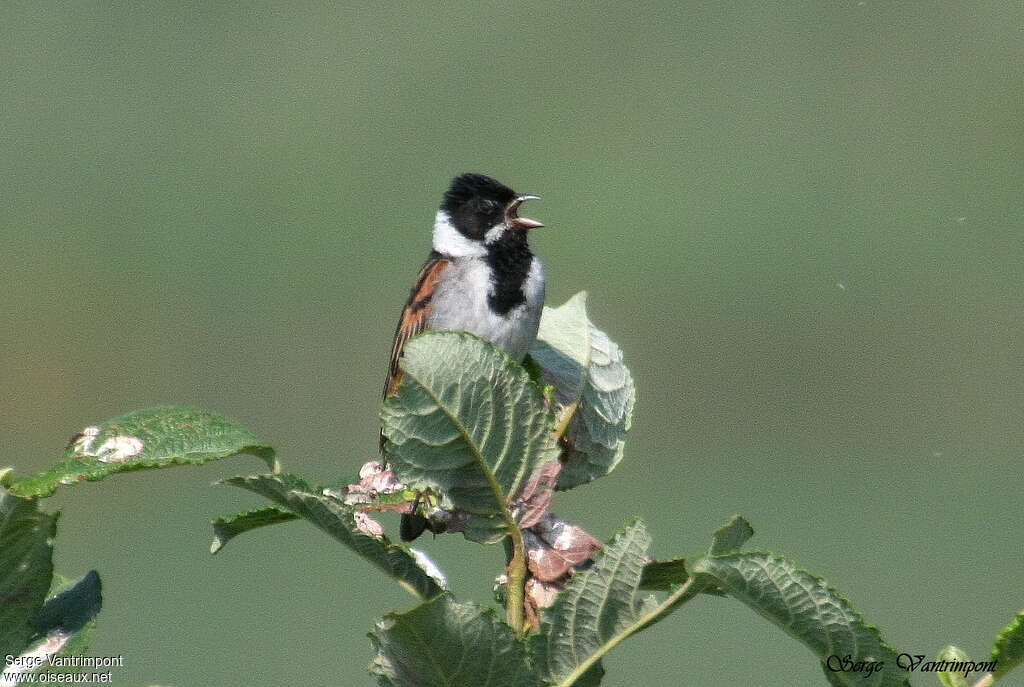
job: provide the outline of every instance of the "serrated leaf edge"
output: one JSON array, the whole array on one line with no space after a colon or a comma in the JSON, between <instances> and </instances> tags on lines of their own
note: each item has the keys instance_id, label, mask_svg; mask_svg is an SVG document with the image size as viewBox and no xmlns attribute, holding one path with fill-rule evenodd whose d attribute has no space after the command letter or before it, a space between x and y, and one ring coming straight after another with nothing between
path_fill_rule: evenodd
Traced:
<instances>
[{"instance_id":1,"label":"serrated leaf edge","mask_svg":"<svg viewBox=\"0 0 1024 687\"><path fill-rule=\"evenodd\" d=\"M896 654L897 650L883 639L880 630L876 625L866 622L862 614L847 597L841 594L821 576L799 567L790 559L770 551L760 550L756 551L733 552L728 554L714 555L707 555L695 561L691 569L694 578L699 578L703 576L714 577L707 573L701 571L701 564L706 559L721 559L756 556L766 556L786 563L792 566L794 572L804 574L823 585L826 591L848 610L851 615L871 634L875 637L881 649L890 651ZM800 637L792 633L787 626L777 625L785 632L806 647L818 658L817 653ZM773 617L764 613L758 607L743 603L758 614L776 625Z\"/></svg>"},{"instance_id":2,"label":"serrated leaf edge","mask_svg":"<svg viewBox=\"0 0 1024 687\"><path fill-rule=\"evenodd\" d=\"M452 414L445 404L436 396L430 388L407 369L403 358L401 364L403 373L402 386L409 380L415 380L418 386L434 401L436 406L452 422L468 447L479 470L485 475L489 489L496 495L502 518L510 531L518 528L510 512L509 501L495 477L494 471L488 463L479 446L467 428L456 415ZM499 355L508 363L521 372L527 384L535 390L539 398L543 400L542 388L531 378L525 367L491 342L470 332L458 331L427 331L412 337L409 341L440 336L453 336L466 339L475 339L482 342ZM521 485L525 477L525 462L516 476L515 485ZM550 410L544 410L550 427L555 424L555 418Z\"/></svg>"},{"instance_id":3,"label":"serrated leaf edge","mask_svg":"<svg viewBox=\"0 0 1024 687\"><path fill-rule=\"evenodd\" d=\"M696 581L696 576L692 576L669 595L659 604L646 613L638 616L635 621L600 646L563 678L557 682L552 683L553 687L569 687L582 677L587 671L617 645L626 639L658 621L684 602L696 596L699 591L699 586ZM618 536L644 522L638 518L618 532ZM634 598L640 589L639 584L633 591Z\"/></svg>"},{"instance_id":4,"label":"serrated leaf edge","mask_svg":"<svg viewBox=\"0 0 1024 687\"><path fill-rule=\"evenodd\" d=\"M253 475L238 475L220 480L214 484L238 487L267 498L278 507L295 514L297 518L310 523L347 548L374 568L384 573L417 599L426 600L436 597L423 594L411 583L397 575L391 570L383 567L376 561L368 558L319 526L316 522L297 513L289 507L261 493L250 486L255 481L266 478L275 478L280 480L284 496L293 495L297 497L309 497L326 505L321 499L328 499L335 502L339 507L350 508L351 507L316 492L316 488L305 482L302 478L290 473L268 473ZM411 549L386 539L386 546L403 552L408 555L411 564L420 570L437 586L437 582L417 560ZM439 584L438 590L443 591Z\"/></svg>"},{"instance_id":5,"label":"serrated leaf edge","mask_svg":"<svg viewBox=\"0 0 1024 687\"><path fill-rule=\"evenodd\" d=\"M1011 622L1000 631L995 640L991 653L992 659L997 662L997 669L992 673L996 678L1000 678L1022 663L1024 663L1024 656L1018 657L1015 662L1011 663L1006 667L998 667L1002 654L1006 649L1006 644L1016 632L1022 635L1021 640L1024 644L1024 610L1021 610Z\"/></svg>"}]
</instances>

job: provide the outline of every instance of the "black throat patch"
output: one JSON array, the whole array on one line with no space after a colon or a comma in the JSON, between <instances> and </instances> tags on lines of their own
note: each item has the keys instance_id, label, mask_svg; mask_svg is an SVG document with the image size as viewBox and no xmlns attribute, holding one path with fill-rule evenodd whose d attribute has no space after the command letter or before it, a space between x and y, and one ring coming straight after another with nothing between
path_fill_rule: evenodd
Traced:
<instances>
[{"instance_id":1,"label":"black throat patch","mask_svg":"<svg viewBox=\"0 0 1024 687\"><path fill-rule=\"evenodd\" d=\"M485 260L492 270L492 290L488 297L488 305L495 314L504 315L525 302L526 298L523 288L534 259L527 245L526 232L521 230L506 230L498 241L488 246Z\"/></svg>"}]
</instances>

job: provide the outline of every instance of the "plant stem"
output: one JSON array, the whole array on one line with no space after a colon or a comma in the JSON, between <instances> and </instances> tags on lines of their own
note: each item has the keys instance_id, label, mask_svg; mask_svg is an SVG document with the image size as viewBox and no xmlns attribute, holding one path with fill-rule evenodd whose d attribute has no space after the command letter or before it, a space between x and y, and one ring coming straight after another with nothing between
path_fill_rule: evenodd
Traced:
<instances>
[{"instance_id":1,"label":"plant stem","mask_svg":"<svg viewBox=\"0 0 1024 687\"><path fill-rule=\"evenodd\" d=\"M527 568L525 546L521 531L517 526L512 526L510 535L512 544L512 557L508 564L508 575L506 605L506 622L517 634L522 632L525 622L525 587Z\"/></svg>"},{"instance_id":2,"label":"plant stem","mask_svg":"<svg viewBox=\"0 0 1024 687\"><path fill-rule=\"evenodd\" d=\"M517 634L523 634L530 628L525 619L525 585L528 571L525 545L521 530L513 522L509 531L512 547L512 555L508 562L507 575L506 622ZM561 408L552 431L552 438L557 441L564 436L579 406L578 401Z\"/></svg>"},{"instance_id":3,"label":"plant stem","mask_svg":"<svg viewBox=\"0 0 1024 687\"><path fill-rule=\"evenodd\" d=\"M991 673L987 673L971 687L990 687L995 681L994 675Z\"/></svg>"},{"instance_id":4,"label":"plant stem","mask_svg":"<svg viewBox=\"0 0 1024 687\"><path fill-rule=\"evenodd\" d=\"M557 441L561 439L565 434L579 406L579 402L577 401L562 408L557 417L555 425L552 431L552 437Z\"/></svg>"}]
</instances>

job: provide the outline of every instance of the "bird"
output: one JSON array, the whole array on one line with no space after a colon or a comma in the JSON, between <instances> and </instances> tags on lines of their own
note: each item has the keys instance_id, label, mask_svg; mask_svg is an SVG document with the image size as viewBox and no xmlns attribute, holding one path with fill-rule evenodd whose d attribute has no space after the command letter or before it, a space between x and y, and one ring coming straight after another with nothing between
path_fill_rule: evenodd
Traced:
<instances>
[{"instance_id":1,"label":"bird","mask_svg":"<svg viewBox=\"0 0 1024 687\"><path fill-rule=\"evenodd\" d=\"M483 174L465 173L455 177L444 194L433 224L432 250L414 282L396 328L384 391L384 399L397 393L402 379L400 364L405 343L412 337L427 330L453 330L470 332L490 342L521 363L537 336L545 295L544 265L530 250L527 239L529 230L545 226L539 221L519 216L520 207L528 200L540 200L539 196L517 193L503 183ZM419 503L415 502L411 513L402 513L400 533L403 542L415 539L426 529L437 532L429 520L417 512ZM385 442L382 430L379 448L383 454Z\"/></svg>"}]
</instances>

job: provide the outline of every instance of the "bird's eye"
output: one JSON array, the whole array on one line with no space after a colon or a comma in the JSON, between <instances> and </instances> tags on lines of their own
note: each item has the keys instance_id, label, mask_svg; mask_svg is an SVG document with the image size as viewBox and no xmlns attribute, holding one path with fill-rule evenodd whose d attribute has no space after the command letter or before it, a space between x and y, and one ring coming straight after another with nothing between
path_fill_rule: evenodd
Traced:
<instances>
[{"instance_id":1,"label":"bird's eye","mask_svg":"<svg viewBox=\"0 0 1024 687\"><path fill-rule=\"evenodd\" d=\"M479 202L479 207L482 212L489 214L495 212L498 208L498 203L495 201L487 199L481 199Z\"/></svg>"}]
</instances>

